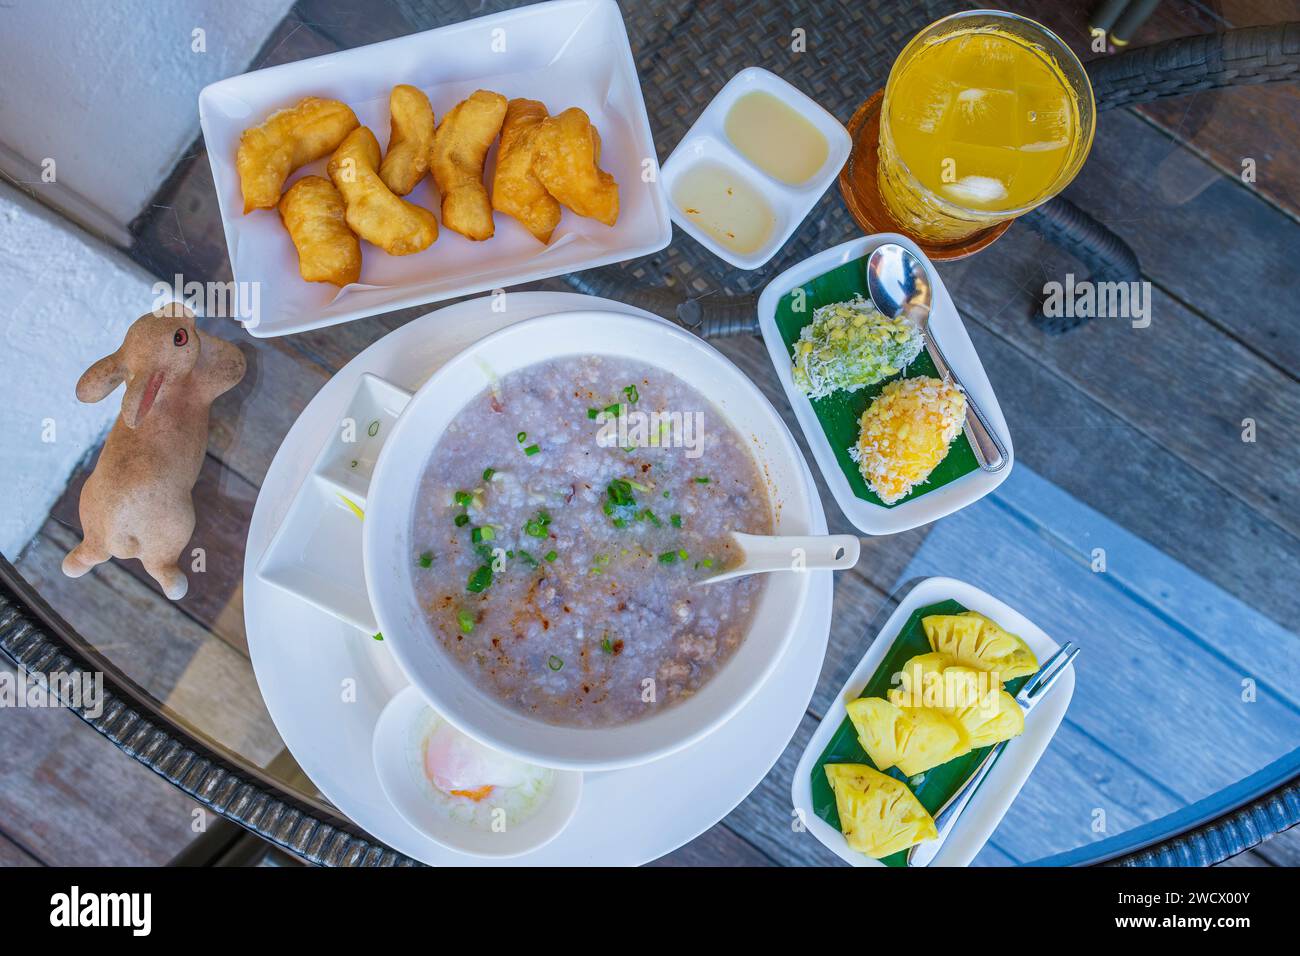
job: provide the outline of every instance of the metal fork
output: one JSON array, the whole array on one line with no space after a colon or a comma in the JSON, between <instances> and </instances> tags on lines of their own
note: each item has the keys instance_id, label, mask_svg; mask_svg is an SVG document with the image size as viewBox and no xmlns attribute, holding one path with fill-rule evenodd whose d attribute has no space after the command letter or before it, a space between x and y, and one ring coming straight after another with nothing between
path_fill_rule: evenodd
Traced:
<instances>
[{"instance_id":1,"label":"metal fork","mask_svg":"<svg viewBox=\"0 0 1300 956\"><path fill-rule=\"evenodd\" d=\"M993 746L965 783L940 809L934 818L937 834L935 838L913 846L908 853L907 862L908 866L927 866L938 855L946 839L978 788L991 770L996 759L1010 741L1003 741ZM1016 695L1015 699L1027 718L1032 709L1042 700L1081 650L1068 641L1044 664Z\"/></svg>"}]
</instances>

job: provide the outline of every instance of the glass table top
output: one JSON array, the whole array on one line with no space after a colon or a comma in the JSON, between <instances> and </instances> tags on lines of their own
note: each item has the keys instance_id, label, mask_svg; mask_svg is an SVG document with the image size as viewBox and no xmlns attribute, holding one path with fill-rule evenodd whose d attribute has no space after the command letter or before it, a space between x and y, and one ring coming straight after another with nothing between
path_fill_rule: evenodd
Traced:
<instances>
[{"instance_id":1,"label":"glass table top","mask_svg":"<svg viewBox=\"0 0 1300 956\"><path fill-rule=\"evenodd\" d=\"M1048 285L1087 270L1023 222L975 257L938 266L994 386L1015 444L1015 470L993 495L930 526L864 541L859 567L837 575L830 645L807 715L779 763L722 825L771 862L836 863L812 837L789 827L791 775L808 737L867 648L894 595L916 579L938 574L967 580L1016 608L1057 640L1082 646L1073 701L1057 736L976 863L1084 862L1166 835L1294 775L1300 767L1300 591L1295 587L1300 548L1300 336L1292 325L1300 235L1294 204L1261 164L1258 183L1244 183L1210 146L1231 132L1242 155L1267 149L1267 124L1240 118L1251 89L1194 96L1196 128L1180 128L1169 106L1114 110L1101 115L1091 157L1065 196L1112 227L1141 257L1150 324L1104 317L1052 336L1030 322ZM434 307L430 305L276 339L254 339L215 318L203 326L237 343L249 362L245 381L213 405L208 451L194 494L197 514L187 596L167 602L137 562L113 562L76 581L60 574L60 561L79 538L78 495L89 466L80 469L27 549L9 557L29 583L118 671L147 692L164 715L309 800L324 801L285 751L263 703L248 657L242 589L247 531L260 485L285 434L316 392L357 352ZM664 2L623 6L661 162L714 92L745 65L765 65L807 92L843 121L880 84L906 38L954 4L752 4L742 14L730 6ZM778 258L755 272L732 270L678 231L664 253L604 271L608 281L697 297L754 293L794 261L858 234L833 186ZM160 278L225 279L230 271L202 140L159 193L157 211L137 224L133 257ZM479 15L503 4L349 4L346 10L300 2L254 68L351 47ZM759 384L808 451L760 339L740 336L713 343ZM831 533L854 532L817 475ZM1031 4L1021 6L1059 30L1088 59L1082 37ZM807 47L792 53L790 36L805 29ZM559 278L530 287L573 291Z\"/></svg>"}]
</instances>

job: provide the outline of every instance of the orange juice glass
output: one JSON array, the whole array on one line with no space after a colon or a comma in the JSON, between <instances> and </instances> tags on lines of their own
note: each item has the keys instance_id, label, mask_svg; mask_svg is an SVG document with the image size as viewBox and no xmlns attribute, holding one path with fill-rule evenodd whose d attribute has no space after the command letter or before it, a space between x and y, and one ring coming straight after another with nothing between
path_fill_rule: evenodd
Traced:
<instances>
[{"instance_id":1,"label":"orange juice glass","mask_svg":"<svg viewBox=\"0 0 1300 956\"><path fill-rule=\"evenodd\" d=\"M955 14L931 24L910 41L893 64L885 90L880 121L878 184L882 201L901 226L920 238L938 243L957 242L996 223L1016 217L1055 196L1074 178L1089 152L1095 129L1095 103L1087 75L1077 58L1055 34L1034 21L1005 12L980 10Z\"/></svg>"}]
</instances>

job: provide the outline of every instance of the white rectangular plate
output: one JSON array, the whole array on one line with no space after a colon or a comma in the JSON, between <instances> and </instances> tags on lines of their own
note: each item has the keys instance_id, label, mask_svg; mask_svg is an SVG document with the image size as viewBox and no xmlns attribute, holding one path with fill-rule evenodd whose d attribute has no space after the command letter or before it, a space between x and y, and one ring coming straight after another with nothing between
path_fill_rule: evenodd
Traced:
<instances>
[{"instance_id":1,"label":"white rectangular plate","mask_svg":"<svg viewBox=\"0 0 1300 956\"><path fill-rule=\"evenodd\" d=\"M826 250L786 270L765 286L758 303L759 325L775 369L827 485L846 517L860 530L871 535L893 534L923 525L957 511L987 495L1010 475L1014 462L1014 450L1006 421L985 371L961 319L939 275L923 252L907 237L885 233L852 240ZM889 242L900 244L926 263L935 281L930 329L969 395L977 402L1006 448L1007 464L994 474L977 469L957 479L889 508L857 497L841 469L811 402L793 383L791 358L776 324L776 310L781 298L793 289L848 262L868 256L876 247Z\"/></svg>"},{"instance_id":2,"label":"white rectangular plate","mask_svg":"<svg viewBox=\"0 0 1300 956\"><path fill-rule=\"evenodd\" d=\"M845 704L859 697L914 610L946 600L953 600L996 621L1001 627L1023 638L1042 664L1058 649L1058 644L1032 622L1004 603L969 584L952 578L935 577L923 580L910 591L879 632L814 733L797 766L792 787L793 804L811 833L840 857L855 866L884 866L880 862L850 849L842 834L813 813L810 776L813 766L846 716ZM967 866L993 833L1051 741L1069 705L1076 680L1072 664L1027 718L1024 732L1009 743L955 825L931 866Z\"/></svg>"},{"instance_id":3,"label":"white rectangular plate","mask_svg":"<svg viewBox=\"0 0 1300 956\"><path fill-rule=\"evenodd\" d=\"M258 315L245 321L251 334L264 338L321 327L378 313L545 278L645 255L663 248L671 239L671 224L659 185L656 153L624 23L614 0L555 0L346 51L261 70L214 83L200 92L199 111L235 281L258 284ZM543 246L510 217L498 213L494 238L475 243L443 227L429 250L396 258L363 241L361 282L339 291L327 283L306 283L299 275L296 251L275 210L255 210L244 216L235 159L241 133L310 94L346 102L384 145L389 140L389 92L399 82L417 86L429 95L437 120L477 88L541 100L553 114L574 105L586 111L602 136L601 164L619 183L621 212L614 228L566 211L549 245ZM438 192L428 176L406 199L439 213ZM293 172L285 186L307 174L326 175L325 158ZM485 181L490 187L496 148L488 157Z\"/></svg>"}]
</instances>

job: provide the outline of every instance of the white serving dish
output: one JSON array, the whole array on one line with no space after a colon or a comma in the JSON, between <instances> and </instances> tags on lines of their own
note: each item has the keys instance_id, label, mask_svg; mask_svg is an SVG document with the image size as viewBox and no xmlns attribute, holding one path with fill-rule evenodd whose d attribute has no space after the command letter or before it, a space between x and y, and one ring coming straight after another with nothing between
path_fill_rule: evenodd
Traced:
<instances>
[{"instance_id":1,"label":"white serving dish","mask_svg":"<svg viewBox=\"0 0 1300 956\"><path fill-rule=\"evenodd\" d=\"M736 74L717 94L681 140L664 165L662 172L664 191L672 221L716 255L735 266L749 270L760 268L782 247L836 177L851 152L852 140L845 127L820 105L774 73L758 67L749 67ZM730 142L723 126L731 106L743 95L753 92L766 92L785 102L808 120L826 138L829 154L821 169L805 183L793 186L774 178L746 159ZM747 255L724 247L695 224L672 200L674 183L697 163L714 161L733 169L771 203L775 221L772 235L762 247Z\"/></svg>"},{"instance_id":2,"label":"white serving dish","mask_svg":"<svg viewBox=\"0 0 1300 956\"><path fill-rule=\"evenodd\" d=\"M993 491L1009 476L1014 465L1014 450L1007 424L986 372L941 278L923 252L910 240L898 234L875 234L832 247L795 265L772 280L761 293L757 307L760 328L779 379L831 493L848 519L860 530L871 535L893 534L917 527L962 509ZM1004 443L1007 459L1005 466L993 473L977 469L949 483L888 508L857 496L843 473L809 399L793 383L791 358L775 322L778 303L788 292L845 263L868 256L878 245L899 243L927 264L933 280L933 301L930 328L949 363L971 397L981 406L992 428Z\"/></svg>"},{"instance_id":3,"label":"white serving dish","mask_svg":"<svg viewBox=\"0 0 1300 956\"><path fill-rule=\"evenodd\" d=\"M576 813L582 793L582 773L557 770L544 804L519 824L509 823L497 830L479 829L457 821L437 809L428 790L421 765L413 760L411 752L420 748L421 725L436 715L416 687L408 687L393 698L383 710L375 727L373 753L375 771L386 796L405 820L431 839L452 850L475 856L493 858L512 858L540 849L560 834Z\"/></svg>"},{"instance_id":4,"label":"white serving dish","mask_svg":"<svg viewBox=\"0 0 1300 956\"><path fill-rule=\"evenodd\" d=\"M600 309L649 316L624 304L570 293L520 292L509 295L504 312L487 296L438 309L397 329L363 351L324 385L289 430L262 483L249 528L243 582L244 616L252 665L275 728L298 763L329 802L379 840L420 861L438 865L479 866L503 862L450 850L407 822L383 794L371 757L374 730L383 707L408 684L387 647L319 608L259 578L255 569L323 445L330 439L364 373L370 372L413 392L443 363L488 332L534 316L564 311ZM636 866L664 855L699 835L736 807L770 770L799 725L821 671L829 632L832 584L829 572L812 572L812 591L791 645L771 677L736 717L696 744L654 762L615 772L586 775L582 800L572 821L558 839L509 863L538 866ZM826 534L825 518L806 464L803 478L811 499L815 533Z\"/></svg>"},{"instance_id":5,"label":"white serving dish","mask_svg":"<svg viewBox=\"0 0 1300 956\"><path fill-rule=\"evenodd\" d=\"M813 812L810 775L814 765L846 717L845 704L859 697L911 614L919 608L951 599L996 621L1001 626L1024 639L1042 664L1058 649L1058 644L1036 625L1009 606L969 584L952 578L935 577L922 580L911 590L875 636L867 652L840 691L806 747L795 772L792 790L794 806L811 833L840 857L855 866L884 866L880 862L850 849L842 834ZM987 841L1015 799L1053 737L1067 709L1073 693L1076 673L1071 663L1048 694L1026 718L1024 733L1009 742L950 833L931 866L968 866Z\"/></svg>"},{"instance_id":6,"label":"white serving dish","mask_svg":"<svg viewBox=\"0 0 1300 956\"><path fill-rule=\"evenodd\" d=\"M245 323L253 336L266 337L317 328L378 313L545 278L645 255L665 247L671 239L671 223L653 169L657 156L624 23L614 0L555 0L362 47L248 73L209 85L200 93L199 110L234 279L258 291L259 314ZM431 248L414 255L395 258L364 242L361 282L343 289L301 280L294 248L275 210L256 210L243 216L240 186L234 162L240 134L275 111L311 94L346 101L384 146L389 138L388 94L399 83L413 84L428 93L438 120L455 104L478 88L542 100L554 114L572 105L584 109L602 134L601 164L620 184L621 214L613 228L566 211L551 243L543 247L510 216L496 214L496 236L478 244L443 227ZM438 212L438 196L429 176L406 199ZM306 174L326 175L324 158L292 173L286 186ZM495 146L484 174L490 188Z\"/></svg>"},{"instance_id":7,"label":"white serving dish","mask_svg":"<svg viewBox=\"0 0 1300 956\"><path fill-rule=\"evenodd\" d=\"M348 502L364 510L366 492L379 452L412 394L373 375L363 373L352 398L328 440L317 455L309 475L257 567L258 577L303 599L372 635L378 630L366 587L361 549L362 523Z\"/></svg>"}]
</instances>

